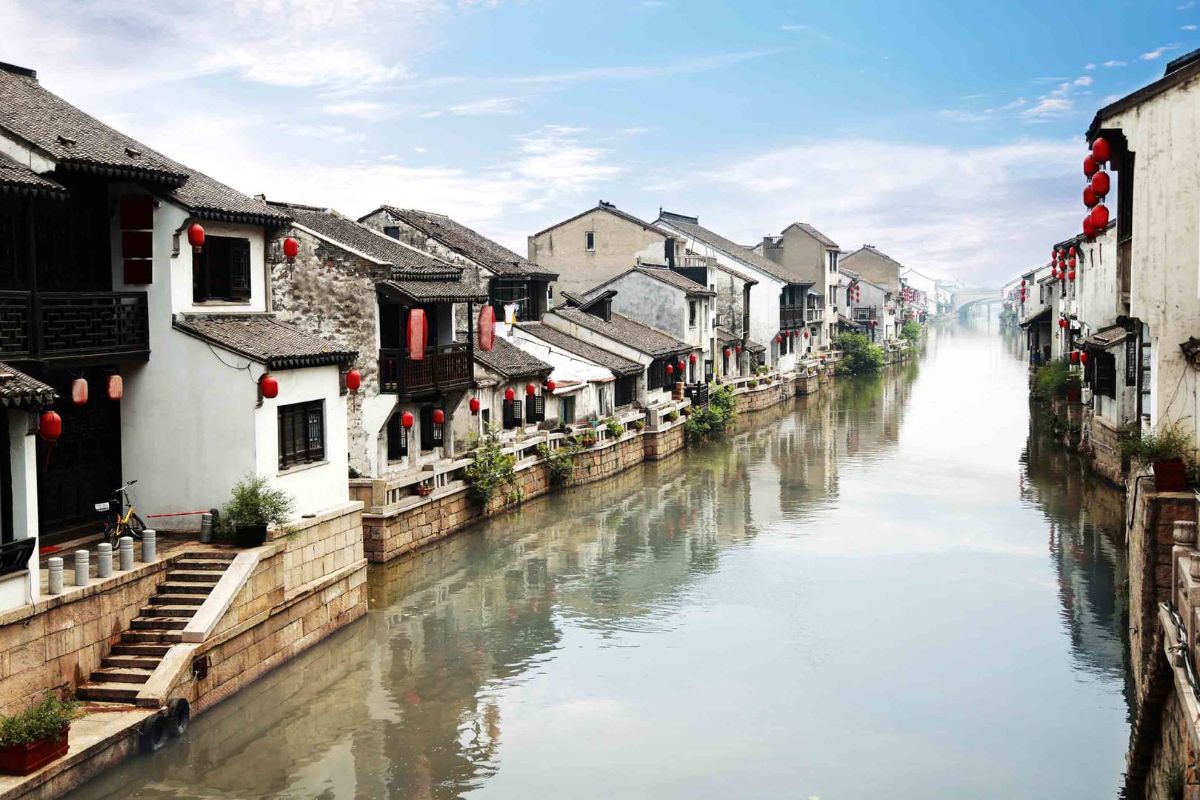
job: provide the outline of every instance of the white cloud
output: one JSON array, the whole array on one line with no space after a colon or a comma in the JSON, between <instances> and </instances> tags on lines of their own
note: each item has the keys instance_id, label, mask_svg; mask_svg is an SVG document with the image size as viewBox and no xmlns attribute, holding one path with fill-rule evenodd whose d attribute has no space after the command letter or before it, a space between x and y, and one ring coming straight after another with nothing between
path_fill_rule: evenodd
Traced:
<instances>
[{"instance_id":1,"label":"white cloud","mask_svg":"<svg viewBox=\"0 0 1200 800\"><path fill-rule=\"evenodd\" d=\"M1093 79L1089 76L1081 76L1074 81L1074 85L1084 87L1092 85Z\"/></svg>"},{"instance_id":2,"label":"white cloud","mask_svg":"<svg viewBox=\"0 0 1200 800\"><path fill-rule=\"evenodd\" d=\"M1181 27L1181 30L1185 31L1189 31L1189 32L1198 30L1200 27L1195 24L1186 24Z\"/></svg>"},{"instance_id":3,"label":"white cloud","mask_svg":"<svg viewBox=\"0 0 1200 800\"><path fill-rule=\"evenodd\" d=\"M971 111L947 109L939 112L939 116L954 122L973 123L978 123L987 121L991 119L992 110L988 109L981 111Z\"/></svg>"},{"instance_id":4,"label":"white cloud","mask_svg":"<svg viewBox=\"0 0 1200 800\"><path fill-rule=\"evenodd\" d=\"M364 133L351 131L339 125L325 125L284 123L278 126L281 131L292 136L317 139L335 143L353 143L365 141L366 137Z\"/></svg>"},{"instance_id":5,"label":"white cloud","mask_svg":"<svg viewBox=\"0 0 1200 800\"><path fill-rule=\"evenodd\" d=\"M1024 97L1019 97L1009 103L1001 107L1001 110L1013 110L1025 106L1027 102Z\"/></svg>"},{"instance_id":6,"label":"white cloud","mask_svg":"<svg viewBox=\"0 0 1200 800\"><path fill-rule=\"evenodd\" d=\"M503 97L495 97L476 100L450 106L444 110L437 110L424 113L423 117L432 118L444 115L463 116L508 115L517 113L518 109L515 98Z\"/></svg>"},{"instance_id":7,"label":"white cloud","mask_svg":"<svg viewBox=\"0 0 1200 800\"><path fill-rule=\"evenodd\" d=\"M1139 58L1146 61L1158 59L1166 53L1179 47L1179 44L1167 44L1150 51L1141 54Z\"/></svg>"},{"instance_id":8,"label":"white cloud","mask_svg":"<svg viewBox=\"0 0 1200 800\"><path fill-rule=\"evenodd\" d=\"M585 130L571 127L549 125L519 138L522 156L515 165L515 172L544 186L548 192L577 192L618 176L623 169L607 161L610 151L582 144L579 135Z\"/></svg>"},{"instance_id":9,"label":"white cloud","mask_svg":"<svg viewBox=\"0 0 1200 800\"><path fill-rule=\"evenodd\" d=\"M781 30L790 32L808 30L810 26L802 24L781 24Z\"/></svg>"},{"instance_id":10,"label":"white cloud","mask_svg":"<svg viewBox=\"0 0 1200 800\"><path fill-rule=\"evenodd\" d=\"M684 58L666 62L600 66L562 72L509 76L501 76L478 79L503 84L554 84L601 80L644 80L679 76L706 72L778 54L783 51L776 49L768 49L717 54Z\"/></svg>"},{"instance_id":11,"label":"white cloud","mask_svg":"<svg viewBox=\"0 0 1200 800\"><path fill-rule=\"evenodd\" d=\"M325 104L320 109L322 113L332 116L347 117L368 121L377 121L393 116L397 113L393 105L375 101L355 100Z\"/></svg>"},{"instance_id":12,"label":"white cloud","mask_svg":"<svg viewBox=\"0 0 1200 800\"><path fill-rule=\"evenodd\" d=\"M1103 62L1103 66L1108 68L1121 67L1126 66L1127 62L1119 60L1108 60Z\"/></svg>"},{"instance_id":13,"label":"white cloud","mask_svg":"<svg viewBox=\"0 0 1200 800\"><path fill-rule=\"evenodd\" d=\"M1084 70L1093 70L1098 66L1094 63L1090 62L1084 65Z\"/></svg>"}]
</instances>

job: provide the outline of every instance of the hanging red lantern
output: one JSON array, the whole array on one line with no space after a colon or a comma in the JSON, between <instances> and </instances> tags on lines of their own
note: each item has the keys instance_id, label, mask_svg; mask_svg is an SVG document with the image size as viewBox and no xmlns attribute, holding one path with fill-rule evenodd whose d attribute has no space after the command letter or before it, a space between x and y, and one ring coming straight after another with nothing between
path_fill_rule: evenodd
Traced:
<instances>
[{"instance_id":1,"label":"hanging red lantern","mask_svg":"<svg viewBox=\"0 0 1200 800\"><path fill-rule=\"evenodd\" d=\"M1073 257L1077 255L1077 251L1075 246L1070 246L1068 250L1068 256Z\"/></svg>"},{"instance_id":2,"label":"hanging red lantern","mask_svg":"<svg viewBox=\"0 0 1200 800\"><path fill-rule=\"evenodd\" d=\"M1095 175L1099 168L1095 158L1090 154L1083 159L1083 170L1085 177L1090 178Z\"/></svg>"},{"instance_id":3,"label":"hanging red lantern","mask_svg":"<svg viewBox=\"0 0 1200 800\"><path fill-rule=\"evenodd\" d=\"M697 361L697 356L694 352L689 355L689 359L690 363L695 364Z\"/></svg>"},{"instance_id":4,"label":"hanging red lantern","mask_svg":"<svg viewBox=\"0 0 1200 800\"><path fill-rule=\"evenodd\" d=\"M110 400L119 401L123 398L123 380L122 376L113 374L108 377L107 388L107 395Z\"/></svg>"},{"instance_id":5,"label":"hanging red lantern","mask_svg":"<svg viewBox=\"0 0 1200 800\"><path fill-rule=\"evenodd\" d=\"M299 252L299 242L294 238L288 237L284 239L282 246L283 253L288 263L292 263Z\"/></svg>"},{"instance_id":6,"label":"hanging red lantern","mask_svg":"<svg viewBox=\"0 0 1200 800\"><path fill-rule=\"evenodd\" d=\"M1111 187L1110 182L1110 175L1106 172L1098 172L1092 179L1090 185L1097 197L1101 199L1105 197L1109 192Z\"/></svg>"},{"instance_id":7,"label":"hanging red lantern","mask_svg":"<svg viewBox=\"0 0 1200 800\"><path fill-rule=\"evenodd\" d=\"M414 415L410 412L406 411L401 414L401 424L404 429L411 429L414 424Z\"/></svg>"},{"instance_id":8,"label":"hanging red lantern","mask_svg":"<svg viewBox=\"0 0 1200 800\"><path fill-rule=\"evenodd\" d=\"M1069 324L1067 318L1060 318L1059 323L1059 327L1064 329L1068 327Z\"/></svg>"},{"instance_id":9,"label":"hanging red lantern","mask_svg":"<svg viewBox=\"0 0 1200 800\"><path fill-rule=\"evenodd\" d=\"M432 422L436 425L442 425L445 421L445 414L443 409L438 408L433 410L432 415Z\"/></svg>"},{"instance_id":10,"label":"hanging red lantern","mask_svg":"<svg viewBox=\"0 0 1200 800\"><path fill-rule=\"evenodd\" d=\"M547 380L545 385L547 390L552 393L556 390L557 383L552 379Z\"/></svg>"},{"instance_id":11,"label":"hanging red lantern","mask_svg":"<svg viewBox=\"0 0 1200 800\"><path fill-rule=\"evenodd\" d=\"M515 401L515 390L510 387L505 389L504 396L506 401Z\"/></svg>"},{"instance_id":12,"label":"hanging red lantern","mask_svg":"<svg viewBox=\"0 0 1200 800\"><path fill-rule=\"evenodd\" d=\"M533 383L529 383L525 388L526 395L533 397L536 393L536 388Z\"/></svg>"},{"instance_id":13,"label":"hanging red lantern","mask_svg":"<svg viewBox=\"0 0 1200 800\"><path fill-rule=\"evenodd\" d=\"M1111 150L1109 143L1102 137L1097 137L1092 144L1092 157L1098 167L1102 166L1110 160Z\"/></svg>"},{"instance_id":14,"label":"hanging red lantern","mask_svg":"<svg viewBox=\"0 0 1200 800\"><path fill-rule=\"evenodd\" d=\"M686 366L683 360L680 360L677 365L677 369L681 377L685 374Z\"/></svg>"},{"instance_id":15,"label":"hanging red lantern","mask_svg":"<svg viewBox=\"0 0 1200 800\"><path fill-rule=\"evenodd\" d=\"M188 227L187 234L188 241L195 253L200 253L203 247L205 240L205 230L199 223L193 223Z\"/></svg>"},{"instance_id":16,"label":"hanging red lantern","mask_svg":"<svg viewBox=\"0 0 1200 800\"><path fill-rule=\"evenodd\" d=\"M1088 358L1088 352L1085 350L1080 352L1079 357L1080 363L1086 365Z\"/></svg>"},{"instance_id":17,"label":"hanging red lantern","mask_svg":"<svg viewBox=\"0 0 1200 800\"><path fill-rule=\"evenodd\" d=\"M408 356L410 360L419 361L424 359L428 335L428 323L425 310L420 308L414 308L409 311L408 318Z\"/></svg>"},{"instance_id":18,"label":"hanging red lantern","mask_svg":"<svg viewBox=\"0 0 1200 800\"><path fill-rule=\"evenodd\" d=\"M781 343L783 339L781 334L777 334L775 338L776 344Z\"/></svg>"},{"instance_id":19,"label":"hanging red lantern","mask_svg":"<svg viewBox=\"0 0 1200 800\"><path fill-rule=\"evenodd\" d=\"M1073 350L1070 354L1070 362L1074 364L1079 362L1079 352Z\"/></svg>"},{"instance_id":20,"label":"hanging red lantern","mask_svg":"<svg viewBox=\"0 0 1200 800\"><path fill-rule=\"evenodd\" d=\"M479 413L481 406L480 400L476 397L472 397L469 401L469 407L471 415L475 415Z\"/></svg>"},{"instance_id":21,"label":"hanging red lantern","mask_svg":"<svg viewBox=\"0 0 1200 800\"><path fill-rule=\"evenodd\" d=\"M55 442L61 437L62 431L62 420L60 415L56 412L52 410L46 410L40 415L38 432L42 439L48 442Z\"/></svg>"},{"instance_id":22,"label":"hanging red lantern","mask_svg":"<svg viewBox=\"0 0 1200 800\"><path fill-rule=\"evenodd\" d=\"M1108 224L1109 220L1109 213L1107 208L1103 204L1099 204L1091 211L1091 218L1096 235L1104 231Z\"/></svg>"},{"instance_id":23,"label":"hanging red lantern","mask_svg":"<svg viewBox=\"0 0 1200 800\"><path fill-rule=\"evenodd\" d=\"M1026 279L1023 278L1020 283L1021 287L1023 287L1027 285L1027 283Z\"/></svg>"},{"instance_id":24,"label":"hanging red lantern","mask_svg":"<svg viewBox=\"0 0 1200 800\"><path fill-rule=\"evenodd\" d=\"M1077 264L1076 259L1073 255L1068 261L1068 266L1073 269L1075 268Z\"/></svg>"},{"instance_id":25,"label":"hanging red lantern","mask_svg":"<svg viewBox=\"0 0 1200 800\"><path fill-rule=\"evenodd\" d=\"M731 349L727 347L726 346L723 350L723 356L727 358L731 355Z\"/></svg>"},{"instance_id":26,"label":"hanging red lantern","mask_svg":"<svg viewBox=\"0 0 1200 800\"><path fill-rule=\"evenodd\" d=\"M665 365L665 372L667 376L671 376L674 372L674 368L672 364L669 363Z\"/></svg>"},{"instance_id":27,"label":"hanging red lantern","mask_svg":"<svg viewBox=\"0 0 1200 800\"><path fill-rule=\"evenodd\" d=\"M741 344L737 344L739 345L736 345L736 351L739 355L743 350L743 348Z\"/></svg>"},{"instance_id":28,"label":"hanging red lantern","mask_svg":"<svg viewBox=\"0 0 1200 800\"><path fill-rule=\"evenodd\" d=\"M1091 208L1095 206L1099 199L1096 195L1095 191L1089 183L1083 190L1083 201L1086 207Z\"/></svg>"},{"instance_id":29,"label":"hanging red lantern","mask_svg":"<svg viewBox=\"0 0 1200 800\"><path fill-rule=\"evenodd\" d=\"M495 326L495 316L494 309L490 304L486 304L481 307L478 322L478 342L480 350L484 352L491 352L494 346Z\"/></svg>"},{"instance_id":30,"label":"hanging red lantern","mask_svg":"<svg viewBox=\"0 0 1200 800\"><path fill-rule=\"evenodd\" d=\"M1085 237L1089 240L1094 240L1096 237L1096 230L1090 213L1083 219L1082 228Z\"/></svg>"},{"instance_id":31,"label":"hanging red lantern","mask_svg":"<svg viewBox=\"0 0 1200 800\"><path fill-rule=\"evenodd\" d=\"M345 379L346 388L351 392L357 392L361 385L361 372L356 369L351 369L346 372Z\"/></svg>"},{"instance_id":32,"label":"hanging red lantern","mask_svg":"<svg viewBox=\"0 0 1200 800\"><path fill-rule=\"evenodd\" d=\"M1073 269L1068 273L1068 277L1071 282L1074 282L1076 279L1076 270Z\"/></svg>"},{"instance_id":33,"label":"hanging red lantern","mask_svg":"<svg viewBox=\"0 0 1200 800\"><path fill-rule=\"evenodd\" d=\"M808 337L809 339L810 333L809 331L806 327L803 332L803 337L807 339Z\"/></svg>"},{"instance_id":34,"label":"hanging red lantern","mask_svg":"<svg viewBox=\"0 0 1200 800\"><path fill-rule=\"evenodd\" d=\"M72 403L77 406L85 405L88 401L89 395L89 388L87 380L83 378L77 378L72 381L71 392Z\"/></svg>"},{"instance_id":35,"label":"hanging red lantern","mask_svg":"<svg viewBox=\"0 0 1200 800\"><path fill-rule=\"evenodd\" d=\"M279 386L278 381L275 377L268 373L264 373L259 380L260 390L262 397L269 399L277 398L279 391Z\"/></svg>"}]
</instances>

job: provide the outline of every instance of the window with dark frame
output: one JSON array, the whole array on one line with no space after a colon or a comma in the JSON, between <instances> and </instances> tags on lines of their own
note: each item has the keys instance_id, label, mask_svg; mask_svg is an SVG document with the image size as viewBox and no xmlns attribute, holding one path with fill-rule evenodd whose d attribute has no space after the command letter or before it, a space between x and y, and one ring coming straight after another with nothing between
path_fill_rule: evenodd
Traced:
<instances>
[{"instance_id":1,"label":"window with dark frame","mask_svg":"<svg viewBox=\"0 0 1200 800\"><path fill-rule=\"evenodd\" d=\"M615 390L615 405L618 407L626 406L631 404L636 400L637 375L632 375L617 379Z\"/></svg>"},{"instance_id":2,"label":"window with dark frame","mask_svg":"<svg viewBox=\"0 0 1200 800\"><path fill-rule=\"evenodd\" d=\"M398 411L389 418L386 426L387 446L387 457L389 461L398 461L408 456L408 431L402 425L402 413Z\"/></svg>"},{"instance_id":3,"label":"window with dark frame","mask_svg":"<svg viewBox=\"0 0 1200 800\"><path fill-rule=\"evenodd\" d=\"M594 252L595 248L595 231L587 231L585 234L585 251Z\"/></svg>"},{"instance_id":4,"label":"window with dark frame","mask_svg":"<svg viewBox=\"0 0 1200 800\"><path fill-rule=\"evenodd\" d=\"M280 470L284 470L297 465L322 461L325 457L324 412L322 399L307 402L285 405L278 407L279 465Z\"/></svg>"},{"instance_id":5,"label":"window with dark frame","mask_svg":"<svg viewBox=\"0 0 1200 800\"><path fill-rule=\"evenodd\" d=\"M696 327L697 323L698 311L697 302L693 300L689 302L689 327Z\"/></svg>"},{"instance_id":6,"label":"window with dark frame","mask_svg":"<svg viewBox=\"0 0 1200 800\"><path fill-rule=\"evenodd\" d=\"M651 390L662 388L668 386L668 381L665 370L668 360L664 359L656 359L651 363L647 369L647 387Z\"/></svg>"},{"instance_id":7,"label":"window with dark frame","mask_svg":"<svg viewBox=\"0 0 1200 800\"><path fill-rule=\"evenodd\" d=\"M193 302L199 303L209 301L249 302L251 291L250 244L249 239L217 236L207 236L202 251L193 255Z\"/></svg>"}]
</instances>

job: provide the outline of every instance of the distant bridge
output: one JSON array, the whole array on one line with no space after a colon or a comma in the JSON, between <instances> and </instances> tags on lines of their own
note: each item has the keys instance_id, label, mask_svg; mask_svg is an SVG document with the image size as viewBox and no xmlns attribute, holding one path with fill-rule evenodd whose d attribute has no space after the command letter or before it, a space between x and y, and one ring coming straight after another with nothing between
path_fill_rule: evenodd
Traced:
<instances>
[{"instance_id":1,"label":"distant bridge","mask_svg":"<svg viewBox=\"0 0 1200 800\"><path fill-rule=\"evenodd\" d=\"M1003 294L1001 289L974 288L963 288L954 290L951 295L951 313L956 314L962 314L969 313L974 308L978 306L997 304L1004 302Z\"/></svg>"}]
</instances>

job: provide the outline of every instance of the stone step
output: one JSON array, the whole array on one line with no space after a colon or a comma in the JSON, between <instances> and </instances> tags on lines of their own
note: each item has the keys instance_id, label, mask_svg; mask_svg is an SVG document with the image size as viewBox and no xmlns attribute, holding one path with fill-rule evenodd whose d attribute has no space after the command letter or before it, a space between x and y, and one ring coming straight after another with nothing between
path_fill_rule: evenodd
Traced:
<instances>
[{"instance_id":1,"label":"stone step","mask_svg":"<svg viewBox=\"0 0 1200 800\"><path fill-rule=\"evenodd\" d=\"M197 606L202 605L209 595L200 593L170 592L172 593L158 594L149 598L150 603L156 605L187 606Z\"/></svg>"},{"instance_id":2,"label":"stone step","mask_svg":"<svg viewBox=\"0 0 1200 800\"><path fill-rule=\"evenodd\" d=\"M145 655L120 654L106 656L101 662L101 666L105 668L129 668L153 671L161 661L162 654L154 655Z\"/></svg>"},{"instance_id":3,"label":"stone step","mask_svg":"<svg viewBox=\"0 0 1200 800\"><path fill-rule=\"evenodd\" d=\"M168 582L175 583L179 582L207 584L214 587L221 576L210 570L203 570L173 569L167 572L167 578Z\"/></svg>"},{"instance_id":4,"label":"stone step","mask_svg":"<svg viewBox=\"0 0 1200 800\"><path fill-rule=\"evenodd\" d=\"M152 657L160 660L170 650L171 644L151 641L124 640L112 646L111 651L112 656L121 657Z\"/></svg>"},{"instance_id":5,"label":"stone step","mask_svg":"<svg viewBox=\"0 0 1200 800\"><path fill-rule=\"evenodd\" d=\"M81 700L93 702L100 702L135 703L138 692L142 690L142 685L137 683L85 683L76 690L76 697Z\"/></svg>"},{"instance_id":6,"label":"stone step","mask_svg":"<svg viewBox=\"0 0 1200 800\"><path fill-rule=\"evenodd\" d=\"M132 630L154 631L169 630L178 630L184 628L190 620L188 617L136 617L131 622L130 626Z\"/></svg>"},{"instance_id":7,"label":"stone step","mask_svg":"<svg viewBox=\"0 0 1200 800\"><path fill-rule=\"evenodd\" d=\"M230 562L222 560L210 559L194 559L184 558L175 562L173 566L182 570L202 570L223 572L229 567Z\"/></svg>"},{"instance_id":8,"label":"stone step","mask_svg":"<svg viewBox=\"0 0 1200 800\"><path fill-rule=\"evenodd\" d=\"M239 551L235 549L227 549L225 550L184 551L183 558L189 558L223 560L231 563L237 556Z\"/></svg>"},{"instance_id":9,"label":"stone step","mask_svg":"<svg viewBox=\"0 0 1200 800\"><path fill-rule=\"evenodd\" d=\"M139 684L147 682L152 673L151 669L119 667L106 667L93 672L90 681L98 683L116 683Z\"/></svg>"},{"instance_id":10,"label":"stone step","mask_svg":"<svg viewBox=\"0 0 1200 800\"><path fill-rule=\"evenodd\" d=\"M182 641L182 630L129 630L122 634L121 643L126 644L133 644L146 643L150 644L177 643Z\"/></svg>"},{"instance_id":11,"label":"stone step","mask_svg":"<svg viewBox=\"0 0 1200 800\"><path fill-rule=\"evenodd\" d=\"M190 582L178 581L168 581L159 585L158 590L159 594L201 594L206 595L210 593L215 585L215 582L211 583Z\"/></svg>"},{"instance_id":12,"label":"stone step","mask_svg":"<svg viewBox=\"0 0 1200 800\"><path fill-rule=\"evenodd\" d=\"M173 617L177 618L181 617L188 618L194 616L198 609L198 606L188 605L154 605L143 607L140 611L141 617Z\"/></svg>"}]
</instances>

